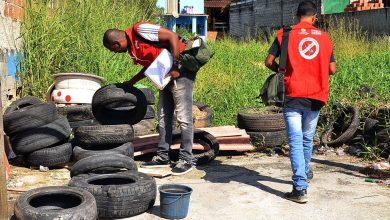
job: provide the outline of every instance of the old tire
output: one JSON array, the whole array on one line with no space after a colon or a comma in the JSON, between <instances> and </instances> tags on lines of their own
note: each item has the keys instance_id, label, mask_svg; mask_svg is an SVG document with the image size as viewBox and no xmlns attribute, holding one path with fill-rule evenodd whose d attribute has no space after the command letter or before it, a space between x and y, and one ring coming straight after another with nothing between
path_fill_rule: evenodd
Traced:
<instances>
[{"instance_id":1,"label":"old tire","mask_svg":"<svg viewBox=\"0 0 390 220\"><path fill-rule=\"evenodd\" d=\"M31 106L34 105L41 104L42 102L41 100L35 97L31 96L27 96L23 98L22 98L11 103L9 107L6 110L4 114L8 114L8 113L16 111L25 107Z\"/></svg>"},{"instance_id":2,"label":"old tire","mask_svg":"<svg viewBox=\"0 0 390 220\"><path fill-rule=\"evenodd\" d=\"M139 88L139 90L141 90L145 96L147 101L147 104L150 105L154 105L155 103L155 96L153 90L149 88Z\"/></svg>"},{"instance_id":3,"label":"old tire","mask_svg":"<svg viewBox=\"0 0 390 220\"><path fill-rule=\"evenodd\" d=\"M203 165L208 163L215 159L219 153L219 144L216 138L209 133L205 131L199 130L195 129L197 130L194 130L194 143L196 143L205 144L208 150L204 152L195 152L193 151L196 165ZM170 152L170 156L171 160L175 161L179 159L179 151L177 150L171 150ZM180 143L181 138L181 134L178 133L173 135L173 143Z\"/></svg>"},{"instance_id":4,"label":"old tire","mask_svg":"<svg viewBox=\"0 0 390 220\"><path fill-rule=\"evenodd\" d=\"M132 141L134 137L134 133L133 129L131 125L100 125L96 126L85 126L75 129L74 134L74 140L77 145L82 146L110 145L115 144L122 144L127 143Z\"/></svg>"},{"instance_id":5,"label":"old tire","mask_svg":"<svg viewBox=\"0 0 390 220\"><path fill-rule=\"evenodd\" d=\"M124 84L118 84L120 83L107 86L100 89L95 93L92 103L92 107L93 113L95 117L100 123L108 125L123 124L129 124L133 125L141 121L144 117L146 113L147 107L147 103L145 95L138 89L134 87ZM134 107L131 108L119 109L112 108L113 104L115 106L122 107L122 102L125 107L130 103L134 104Z\"/></svg>"},{"instance_id":6,"label":"old tire","mask_svg":"<svg viewBox=\"0 0 390 220\"><path fill-rule=\"evenodd\" d=\"M23 220L27 219L32 220L51 220L55 219L68 220L93 220L97 219L97 207L95 198L91 193L84 189L69 187L63 187L54 186L50 187L39 188L30 190L22 194L17 200L15 204L15 213L16 219Z\"/></svg>"},{"instance_id":7,"label":"old tire","mask_svg":"<svg viewBox=\"0 0 390 220\"><path fill-rule=\"evenodd\" d=\"M249 109L244 109L239 112L237 117L238 123L238 127L245 130L250 131L264 132L271 131L276 131L285 130L286 126L284 120L283 113L280 113L276 110L269 108L263 113L252 112L254 108L247 108Z\"/></svg>"},{"instance_id":8,"label":"old tire","mask_svg":"<svg viewBox=\"0 0 390 220\"><path fill-rule=\"evenodd\" d=\"M92 112L92 108L90 104L86 104L84 105L73 105L62 107L57 107L57 111L59 114L64 116L67 117L67 118L69 122L73 122L89 120L94 119L93 113Z\"/></svg>"},{"instance_id":9,"label":"old tire","mask_svg":"<svg viewBox=\"0 0 390 220\"><path fill-rule=\"evenodd\" d=\"M133 159L134 159L134 148L133 144L131 142L127 143L126 143L119 146L115 145L106 145L102 146L86 147L75 146L73 150L73 154L75 161L78 161L84 158L97 155L119 154L121 154L129 157Z\"/></svg>"},{"instance_id":10,"label":"old tire","mask_svg":"<svg viewBox=\"0 0 390 220\"><path fill-rule=\"evenodd\" d=\"M140 122L134 125L133 124L134 134L136 137L146 135L154 133L156 126L155 120L153 119L146 119L148 120L143 120Z\"/></svg>"},{"instance_id":11,"label":"old tire","mask_svg":"<svg viewBox=\"0 0 390 220\"><path fill-rule=\"evenodd\" d=\"M91 120L87 120L79 121L69 122L71 128L73 129L85 126L96 126L101 124L95 119L89 119Z\"/></svg>"},{"instance_id":12,"label":"old tire","mask_svg":"<svg viewBox=\"0 0 390 220\"><path fill-rule=\"evenodd\" d=\"M368 118L367 118L364 123L363 134L364 140L368 143L372 143L375 138L377 131L379 131L379 121L374 119Z\"/></svg>"},{"instance_id":13,"label":"old tire","mask_svg":"<svg viewBox=\"0 0 390 220\"><path fill-rule=\"evenodd\" d=\"M359 119L359 109L356 107L347 107L344 112L347 113L352 114L351 119L351 123L347 126L346 130L339 134L334 138L332 137L336 126L334 122L329 129L323 133L322 138L321 136L321 141L324 145L333 146L341 145L345 143L353 138L356 132L359 127L360 122ZM346 115L342 114L341 119Z\"/></svg>"},{"instance_id":14,"label":"old tire","mask_svg":"<svg viewBox=\"0 0 390 220\"><path fill-rule=\"evenodd\" d=\"M60 145L35 151L25 156L26 162L29 166L39 167L41 165L47 167L51 167L60 165L69 162L71 158L72 154L72 147L71 143L65 143Z\"/></svg>"},{"instance_id":15,"label":"old tire","mask_svg":"<svg viewBox=\"0 0 390 220\"><path fill-rule=\"evenodd\" d=\"M126 156L119 154L110 154L106 155L96 155L85 158L82 159L75 163L71 169L70 174L71 177L76 176L82 174L87 174L92 172L95 170L102 168L114 168L132 170L137 170L137 167L133 159L127 156Z\"/></svg>"},{"instance_id":16,"label":"old tire","mask_svg":"<svg viewBox=\"0 0 390 220\"><path fill-rule=\"evenodd\" d=\"M156 183L153 178L141 173L133 171L120 172L122 173L95 175L82 175L72 178L68 186L80 188L87 190L93 194L97 202L99 217L104 218L120 218L131 217L142 213L153 207L156 197Z\"/></svg>"},{"instance_id":17,"label":"old tire","mask_svg":"<svg viewBox=\"0 0 390 220\"><path fill-rule=\"evenodd\" d=\"M251 139L253 145L259 147L274 147L281 146L288 143L288 140L286 130L280 130L282 131L266 132L247 132Z\"/></svg>"},{"instance_id":18,"label":"old tire","mask_svg":"<svg viewBox=\"0 0 390 220\"><path fill-rule=\"evenodd\" d=\"M4 130L8 136L18 133L37 128L52 122L58 118L58 115L55 108L55 105L51 103L43 103L41 104L31 105L17 110L11 111L7 114L4 115Z\"/></svg>"},{"instance_id":19,"label":"old tire","mask_svg":"<svg viewBox=\"0 0 390 220\"><path fill-rule=\"evenodd\" d=\"M154 119L156 116L155 109L154 111L154 106L150 105L148 105L147 108L147 110L143 120L148 119Z\"/></svg>"},{"instance_id":20,"label":"old tire","mask_svg":"<svg viewBox=\"0 0 390 220\"><path fill-rule=\"evenodd\" d=\"M385 128L390 126L390 108L385 107L383 108L379 108L377 111L377 117L376 117L379 122L379 126L380 124L381 128Z\"/></svg>"},{"instance_id":21,"label":"old tire","mask_svg":"<svg viewBox=\"0 0 390 220\"><path fill-rule=\"evenodd\" d=\"M384 129L378 132L376 136L377 138L378 143L383 143L390 144L390 128L386 128L388 129Z\"/></svg>"},{"instance_id":22,"label":"old tire","mask_svg":"<svg viewBox=\"0 0 390 220\"><path fill-rule=\"evenodd\" d=\"M68 139L71 133L71 129L69 124L66 118L61 115L59 118L51 123L44 125L40 127L23 132L10 137L10 142L13 150L18 154L28 154L34 151L52 146L53 146Z\"/></svg>"}]
</instances>

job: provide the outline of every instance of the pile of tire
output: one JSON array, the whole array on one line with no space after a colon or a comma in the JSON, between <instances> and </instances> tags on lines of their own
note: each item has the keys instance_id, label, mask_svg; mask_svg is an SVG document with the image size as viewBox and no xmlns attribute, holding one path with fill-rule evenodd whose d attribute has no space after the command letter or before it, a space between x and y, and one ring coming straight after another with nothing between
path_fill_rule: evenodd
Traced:
<instances>
[{"instance_id":1,"label":"pile of tire","mask_svg":"<svg viewBox=\"0 0 390 220\"><path fill-rule=\"evenodd\" d=\"M57 112L61 115L65 116L68 120L71 128L74 129L83 126L92 126L101 124L95 119L95 118L92 112L92 108L91 104L80 104L76 105L75 104L71 105L57 105Z\"/></svg>"},{"instance_id":2,"label":"pile of tire","mask_svg":"<svg viewBox=\"0 0 390 220\"><path fill-rule=\"evenodd\" d=\"M382 152L381 156L385 158L390 157L390 108L382 107L384 108L379 108L373 118L366 118L364 122L363 135L363 139L365 144L372 146L377 146L381 148Z\"/></svg>"},{"instance_id":3,"label":"pile of tire","mask_svg":"<svg viewBox=\"0 0 390 220\"><path fill-rule=\"evenodd\" d=\"M147 102L144 93L138 89L124 84L112 84L98 90L93 97L92 106L92 111L95 117L103 125L89 126L81 126L74 130L74 137L73 142L75 145L73 152L74 158L77 162L72 166L70 174L72 178L68 186L85 189L91 193L96 199L99 218L122 218L134 216L142 213L151 208L154 204L156 196L156 184L153 178L141 173L137 172L137 167L134 161L134 148L132 144L134 136L134 131L132 125L140 122L145 116L147 108Z\"/></svg>"},{"instance_id":4,"label":"pile of tire","mask_svg":"<svg viewBox=\"0 0 390 220\"><path fill-rule=\"evenodd\" d=\"M258 148L258 150L263 151L269 148L278 147L288 143L286 129L283 114L279 108L269 107L262 109L253 107L251 108L242 109L237 116L238 123L238 127L246 130L248 134L251 138L252 144Z\"/></svg>"},{"instance_id":5,"label":"pile of tire","mask_svg":"<svg viewBox=\"0 0 390 220\"><path fill-rule=\"evenodd\" d=\"M69 138L71 134L71 129L69 123L65 117L58 115L55 105L52 103L42 103L42 101L35 97L28 96L14 102L6 109L3 120L5 133L8 135L12 148L15 154L23 156L24 161L28 166L37 167L41 165L47 167L52 167L64 164L70 161L72 153L72 146L69 142Z\"/></svg>"},{"instance_id":6,"label":"pile of tire","mask_svg":"<svg viewBox=\"0 0 390 220\"><path fill-rule=\"evenodd\" d=\"M155 102L155 96L153 90L149 88L141 88L138 90L141 90L144 95L145 95L147 104L147 110L145 115L143 119L139 122L133 125L135 136L141 136L150 134L155 133L156 129L156 123L157 125L155 106L154 108Z\"/></svg>"}]
</instances>

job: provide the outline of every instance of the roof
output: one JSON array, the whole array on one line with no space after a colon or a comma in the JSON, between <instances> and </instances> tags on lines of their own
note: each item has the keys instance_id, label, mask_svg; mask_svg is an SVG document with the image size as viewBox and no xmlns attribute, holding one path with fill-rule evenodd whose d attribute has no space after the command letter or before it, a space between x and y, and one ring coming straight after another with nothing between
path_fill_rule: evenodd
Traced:
<instances>
[{"instance_id":1,"label":"roof","mask_svg":"<svg viewBox=\"0 0 390 220\"><path fill-rule=\"evenodd\" d=\"M207 8L224 8L228 6L229 6L229 5L231 1L229 0L213 0L211 1L205 1L204 3L204 7Z\"/></svg>"}]
</instances>

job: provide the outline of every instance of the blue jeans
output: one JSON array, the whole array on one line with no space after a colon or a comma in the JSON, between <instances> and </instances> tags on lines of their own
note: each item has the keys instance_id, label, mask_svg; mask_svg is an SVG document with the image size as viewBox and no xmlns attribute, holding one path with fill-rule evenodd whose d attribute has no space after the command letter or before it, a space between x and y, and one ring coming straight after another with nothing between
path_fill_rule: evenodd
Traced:
<instances>
[{"instance_id":1,"label":"blue jeans","mask_svg":"<svg viewBox=\"0 0 390 220\"><path fill-rule=\"evenodd\" d=\"M291 164L293 175L292 179L293 181L293 185L296 190L304 190L308 188L307 179L307 175L310 170L310 163L312 155L313 143L313 139L315 132L319 116L319 111L313 111L301 109L293 108L284 108L283 110L285 122L287 128L288 140L290 148L290 156Z\"/></svg>"},{"instance_id":2,"label":"blue jeans","mask_svg":"<svg viewBox=\"0 0 390 220\"><path fill-rule=\"evenodd\" d=\"M159 92L158 114L159 126L159 134L160 140L158 147L157 155L165 160L169 160L169 149L172 142L173 116L176 111L176 116L180 126L181 132L181 142L179 158L193 164L193 157L192 150L194 133L193 132L193 111L192 113L193 97L194 81L188 77L184 77L186 73L181 73L181 77L176 80L176 86L174 82L170 82L164 89Z\"/></svg>"}]
</instances>

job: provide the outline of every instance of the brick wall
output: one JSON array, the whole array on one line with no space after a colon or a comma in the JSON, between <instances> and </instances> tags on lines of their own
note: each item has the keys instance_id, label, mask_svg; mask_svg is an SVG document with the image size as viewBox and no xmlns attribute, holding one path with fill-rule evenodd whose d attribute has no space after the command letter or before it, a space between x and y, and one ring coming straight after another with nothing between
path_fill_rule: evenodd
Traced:
<instances>
[{"instance_id":1,"label":"brick wall","mask_svg":"<svg viewBox=\"0 0 390 220\"><path fill-rule=\"evenodd\" d=\"M15 79L16 67L18 60L18 53L20 53L22 42L20 36L20 25L23 18L23 0L0 0L0 66L1 88L3 106L6 106L8 103L16 98L15 85Z\"/></svg>"},{"instance_id":2,"label":"brick wall","mask_svg":"<svg viewBox=\"0 0 390 220\"><path fill-rule=\"evenodd\" d=\"M23 0L5 0L4 5L4 11L3 13L5 17L8 17L14 20L22 20L23 18Z\"/></svg>"}]
</instances>

